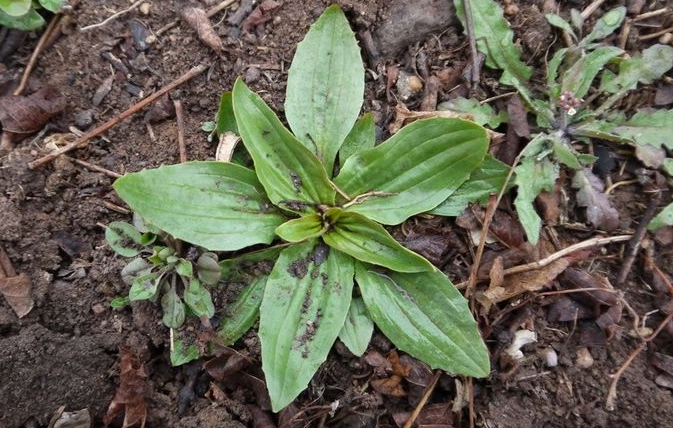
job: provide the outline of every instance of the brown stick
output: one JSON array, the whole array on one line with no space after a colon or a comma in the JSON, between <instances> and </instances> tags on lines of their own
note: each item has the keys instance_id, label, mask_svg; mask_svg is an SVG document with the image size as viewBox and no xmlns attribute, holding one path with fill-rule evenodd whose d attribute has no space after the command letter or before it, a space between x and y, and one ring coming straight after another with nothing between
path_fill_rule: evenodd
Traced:
<instances>
[{"instance_id":1,"label":"brown stick","mask_svg":"<svg viewBox=\"0 0 673 428\"><path fill-rule=\"evenodd\" d=\"M112 178L119 178L123 176L115 172L82 160L70 157L69 159L73 162L88 169L93 171L102 173Z\"/></svg>"},{"instance_id":2,"label":"brown stick","mask_svg":"<svg viewBox=\"0 0 673 428\"><path fill-rule=\"evenodd\" d=\"M434 390L439 379L441 375L441 370L436 370L433 378L431 382L427 387L421 399L415 408L407 421L402 428L411 428L414 423Z\"/></svg>"},{"instance_id":3,"label":"brown stick","mask_svg":"<svg viewBox=\"0 0 673 428\"><path fill-rule=\"evenodd\" d=\"M627 253L616 280L616 285L623 285L634 262L642 241L647 231L647 226L652 218L659 203L659 199L658 195L651 198L649 202L646 210L637 229L627 247Z\"/></svg>"},{"instance_id":4,"label":"brown stick","mask_svg":"<svg viewBox=\"0 0 673 428\"><path fill-rule=\"evenodd\" d=\"M472 67L471 76L472 84L471 88L474 89L478 86L480 79L478 54L477 50L475 34L470 0L464 0L463 4L465 15L466 26L471 54L471 59Z\"/></svg>"},{"instance_id":5,"label":"brown stick","mask_svg":"<svg viewBox=\"0 0 673 428\"><path fill-rule=\"evenodd\" d=\"M34 169L39 167L46 163L50 162L61 155L69 152L85 144L88 140L101 134L115 126L128 117L131 116L176 87L203 73L209 67L203 64L199 64L177 79L139 102L112 119L91 131L86 133L74 141L51 153L29 163L27 167Z\"/></svg>"},{"instance_id":6,"label":"brown stick","mask_svg":"<svg viewBox=\"0 0 673 428\"><path fill-rule=\"evenodd\" d=\"M184 116L184 111L182 102L177 98L174 102L174 107L175 111L178 130L178 141L179 155L180 163L184 163L187 162L187 159L185 143Z\"/></svg>"},{"instance_id":7,"label":"brown stick","mask_svg":"<svg viewBox=\"0 0 673 428\"><path fill-rule=\"evenodd\" d=\"M27 84L30 75L37 63L39 56L47 45L47 41L50 39L50 35L61 19L63 15L61 14L56 14L51 20L41 37L29 60L29 61L24 71L19 85L13 93L14 97L22 94Z\"/></svg>"},{"instance_id":8,"label":"brown stick","mask_svg":"<svg viewBox=\"0 0 673 428\"><path fill-rule=\"evenodd\" d=\"M641 343L629 356L622 364L616 372L611 376L613 379L609 388L606 400L606 407L610 410L614 410L614 401L617 395L617 384L621 376L635 358L646 348L647 344L656 338L657 336L663 329L673 318L673 312L671 312L659 325L655 331L648 338L644 339Z\"/></svg>"}]
</instances>

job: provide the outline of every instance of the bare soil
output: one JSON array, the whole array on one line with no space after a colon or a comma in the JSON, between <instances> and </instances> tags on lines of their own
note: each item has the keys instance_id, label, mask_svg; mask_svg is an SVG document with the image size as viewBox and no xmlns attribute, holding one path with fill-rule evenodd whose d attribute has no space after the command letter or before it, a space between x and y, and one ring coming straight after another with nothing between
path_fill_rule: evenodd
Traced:
<instances>
[{"instance_id":1,"label":"bare soil","mask_svg":"<svg viewBox=\"0 0 673 428\"><path fill-rule=\"evenodd\" d=\"M45 153L43 138L29 137L0 159L0 240L17 272L31 276L35 308L19 320L4 299L0 298L0 428L45 427L61 405L69 412L87 407L99 427L119 382L118 348L125 345L141 356L148 374L147 402L149 427L266 427L283 426L378 427L399 426L400 415L413 410L431 377L430 369L404 355L419 376L404 380L405 397L391 397L372 388L370 380L388 376L377 356L386 356L394 347L378 332L364 357L356 359L339 342L306 391L279 417L263 410L263 398L251 382L220 386L225 396L214 397L209 378L198 363L182 368L170 367L167 343L168 333L155 306L148 302L118 311L110 308L110 300L128 291L119 274L124 262L105 245L103 224L131 218L108 203L124 206L111 188L113 178L85 169L64 156L40 169L28 170L26 163ZM201 62L210 69L170 94L184 102L187 156L193 160L214 159L215 147L199 127L216 113L221 92L230 89L239 75L282 116L286 77L296 44L330 1L284 0L260 35L242 32L239 25L229 24L222 12L211 19L226 48L218 58L184 22L163 34L142 55L134 44L128 21L138 20L153 33L177 18L171 2L151 0L147 16L137 9L93 31L82 33L76 29L102 20L130 4L123 0L83 0L76 6L61 37L41 55L29 86L34 89L49 83L66 97L68 107L52 121L51 132L66 132L75 123L84 131L108 120ZM475 426L488 427L673 427L673 397L670 390L653 382L660 373L647 359L656 351L672 355L671 336L668 330L631 364L620 380L615 410L605 408L611 376L640 342L629 335L632 319L625 313L620 322L622 332L609 339L596 333L595 317L573 322L549 322L549 308L559 296L543 296L523 305L526 296L502 304L479 322L487 331L494 369L488 379L473 381ZM439 102L468 91L459 73L471 57L466 39L455 19L438 31L422 35L401 51L369 61L364 111L374 111L380 140L395 115L397 88L387 97L386 70L392 65L423 78L444 71L455 81L439 90ZM121 174L178 162L177 125L173 118L151 125L155 138L151 139L141 112L70 155ZM543 83L545 55L555 39L538 2L513 0L504 4L518 6L518 13L507 15L523 48L525 59L536 71L533 81ZM468 233L449 218L422 230L423 246L441 245L434 257L456 283L466 280L473 253ZM422 426L469 427L468 412L458 393L466 381L443 373L427 407L444 411L444 416L425 414L429 422ZM361 39L391 19L400 19L388 1L339 1ZM621 293L639 316L659 309L663 298L649 286L650 279L638 258ZM620 232L634 232L649 200L638 183L618 187L609 197L620 213ZM611 244L575 265L614 280L623 260L623 244ZM571 205L565 209L568 221L551 226L563 247L596 235L584 225L583 209ZM501 358L515 331L523 327L535 330L539 341L523 348L525 359L514 368ZM246 372L262 379L259 345L254 329L233 347L255 361ZM38 40L30 36L6 62L5 76L20 73ZM669 242L654 239L656 264L670 276L673 272L673 255ZM616 154L619 165L628 163L625 174L617 167L610 172L612 182L633 179L639 164L622 151ZM481 99L508 92L497 85L497 73L482 69ZM112 74L112 88L97 107L92 100L98 88ZM653 105L654 90L641 91L630 107ZM129 70L123 74L101 57L102 52L112 52ZM578 364L577 352L587 347L594 361L588 368ZM547 367L542 352L552 347L558 356L558 366ZM645 323L654 329L663 317L655 311ZM405 102L412 111L419 107L420 96ZM564 289L563 279L551 283L549 289ZM651 1L643 11L662 7L661 2ZM341 407L330 415L330 405L338 399ZM590 2L568 2L581 9ZM185 400L186 390L193 391L194 400ZM603 9L622 3L609 0ZM509 200L502 211L512 212ZM456 412L449 410L457 399Z\"/></svg>"}]
</instances>

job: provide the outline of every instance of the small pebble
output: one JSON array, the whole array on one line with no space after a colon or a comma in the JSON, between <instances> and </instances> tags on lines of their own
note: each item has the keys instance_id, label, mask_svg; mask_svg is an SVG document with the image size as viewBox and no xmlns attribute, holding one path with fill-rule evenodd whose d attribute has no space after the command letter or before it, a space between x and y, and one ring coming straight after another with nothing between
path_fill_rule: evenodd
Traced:
<instances>
[{"instance_id":1,"label":"small pebble","mask_svg":"<svg viewBox=\"0 0 673 428\"><path fill-rule=\"evenodd\" d=\"M105 306L99 303L97 303L92 306L92 310L95 315L98 315L104 312L105 312Z\"/></svg>"},{"instance_id":2,"label":"small pebble","mask_svg":"<svg viewBox=\"0 0 673 428\"><path fill-rule=\"evenodd\" d=\"M91 110L82 110L84 111L77 112L74 117L75 124L79 129L83 129L87 128L92 124L93 120L93 115Z\"/></svg>"},{"instance_id":3,"label":"small pebble","mask_svg":"<svg viewBox=\"0 0 673 428\"><path fill-rule=\"evenodd\" d=\"M150 4L148 3L142 3L139 7L139 11L144 15L148 15L150 12Z\"/></svg>"},{"instance_id":4,"label":"small pebble","mask_svg":"<svg viewBox=\"0 0 673 428\"><path fill-rule=\"evenodd\" d=\"M157 39L157 38L155 35L151 34L145 40L145 41L148 45L152 45L152 44L156 43Z\"/></svg>"},{"instance_id":5,"label":"small pebble","mask_svg":"<svg viewBox=\"0 0 673 428\"><path fill-rule=\"evenodd\" d=\"M556 352L553 348L548 348L543 351L543 354L546 366L551 368L552 367L556 367L558 364L558 356Z\"/></svg>"},{"instance_id":6,"label":"small pebble","mask_svg":"<svg viewBox=\"0 0 673 428\"><path fill-rule=\"evenodd\" d=\"M673 40L673 34L669 33L666 33L661 36L660 35L659 42L662 44L670 44Z\"/></svg>"},{"instance_id":7,"label":"small pebble","mask_svg":"<svg viewBox=\"0 0 673 428\"><path fill-rule=\"evenodd\" d=\"M519 7L515 4L508 4L504 9L504 14L510 16L515 15L519 13Z\"/></svg>"},{"instance_id":8,"label":"small pebble","mask_svg":"<svg viewBox=\"0 0 673 428\"><path fill-rule=\"evenodd\" d=\"M246 83L253 83L257 81L261 75L259 68L255 67L250 67L246 70L245 74L244 79Z\"/></svg>"},{"instance_id":9,"label":"small pebble","mask_svg":"<svg viewBox=\"0 0 673 428\"><path fill-rule=\"evenodd\" d=\"M423 84L419 77L411 74L405 71L400 71L400 73L396 83L397 94L402 101L407 101L421 92L423 88Z\"/></svg>"},{"instance_id":10,"label":"small pebble","mask_svg":"<svg viewBox=\"0 0 673 428\"><path fill-rule=\"evenodd\" d=\"M594 360L590 352L586 347L582 347L577 350L576 355L576 365L581 368L585 369L590 367L594 364Z\"/></svg>"}]
</instances>

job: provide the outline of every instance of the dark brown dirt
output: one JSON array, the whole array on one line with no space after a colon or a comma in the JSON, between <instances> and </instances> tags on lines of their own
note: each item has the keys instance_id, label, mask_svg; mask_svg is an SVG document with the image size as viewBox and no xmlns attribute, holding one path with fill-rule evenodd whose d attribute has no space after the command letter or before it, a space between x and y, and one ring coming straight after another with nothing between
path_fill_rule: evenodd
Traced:
<instances>
[{"instance_id":1,"label":"dark brown dirt","mask_svg":"<svg viewBox=\"0 0 673 428\"><path fill-rule=\"evenodd\" d=\"M43 141L29 138L0 160L0 242L18 271L31 277L36 308L24 318L18 320L5 300L0 297L0 428L46 426L52 414L62 405L69 411L89 407L98 427L119 382L117 348L126 344L142 355L149 373L148 426L207 427L265 426L253 415L265 406L263 394L250 378L226 386L226 399L204 398L210 379L201 375L193 388L196 397L183 415L178 414L179 392L188 379L183 369L168 366L167 332L153 303L143 303L117 312L109 307L110 299L128 292L119 275L124 262L105 245L102 225L131 217L111 210L105 202L123 205L111 188L112 178L86 170L64 157L33 172L25 164L42 154ZM76 122L86 129L109 119L140 100L138 89L145 95L168 83L199 62L210 65L208 72L175 90L185 105L186 148L189 159L213 159L215 150L199 127L216 113L220 92L230 89L236 76L245 76L247 83L282 115L287 70L297 43L330 0L285 0L265 27L265 37L240 32L223 21L215 27L226 47L220 59L183 23L162 36L139 58L126 23L137 18L153 32L177 18L168 2L152 0L149 16L136 10L96 30L80 34L76 28L100 21L129 4L124 0L83 0L75 10L65 34L42 55L32 78L34 87L49 83L64 94L69 106L52 122L60 133ZM576 365L576 351L585 344L583 324L546 322L547 308L538 302L506 316L487 340L493 353L493 373L490 379L475 381L475 410L477 427L673 426L673 395L652 381L658 373L641 354L624 374L618 386L617 410L607 411L604 404L611 376L638 343L628 335L631 319L626 315L622 318L623 335L590 349L595 363L585 370ZM309 404L317 408L305 414L315 427L337 399L342 407L325 425L333 427L394 427L393 415L412 410L425 386L404 380L410 396L399 398L382 395L368 386L369 379L386 376L366 358L355 358L339 342L311 384L280 420L285 420ZM176 121L171 119L152 125L156 140L151 139L140 113L71 155L119 173L178 162ZM438 101L468 93L459 76L470 55L461 28L452 25L407 47L383 65L393 65L424 77L447 70ZM514 1L520 13L508 15L528 62L543 74L545 53L554 37L542 15L547 12L538 2ZM468 236L451 221L432 226L434 243L440 229L459 243L440 243L435 255L456 282L464 281L471 258ZM381 65L367 75L365 110L374 112L380 139L394 115L395 97L387 100L385 67ZM387 1L339 1L358 32L375 29L392 16ZM648 202L639 186L620 186L611 197L621 216L623 232L634 230ZM527 359L512 373L498 363L499 352L520 324L536 330L539 340L523 349ZM639 315L657 309L658 304L637 261L623 293ZM620 266L620 246L612 245L579 265L614 278ZM592 231L575 225L584 221L580 212L567 212L574 225L553 228L566 246L594 235ZM261 379L259 342L253 330L233 347L254 360L247 372ZM457 394L455 378L443 374L430 403L451 403ZM11 71L25 64L37 41L31 37L6 63ZM669 274L673 273L671 247L657 246L657 264ZM482 76L488 97L506 91L497 85L497 75L485 69ZM123 61L130 73L116 73L100 54L108 50ZM97 107L91 101L99 85L114 74L112 89ZM559 356L559 367L547 368L537 352L552 346ZM393 346L377 332L369 350L386 355ZM465 408L449 417L452 426L468 426ZM651 345L652 349L671 354L670 336ZM613 181L634 178L614 170ZM413 110L421 101L414 97L406 104ZM661 317L654 313L647 326L655 326ZM641 96L636 102L644 106L652 101Z\"/></svg>"}]
</instances>

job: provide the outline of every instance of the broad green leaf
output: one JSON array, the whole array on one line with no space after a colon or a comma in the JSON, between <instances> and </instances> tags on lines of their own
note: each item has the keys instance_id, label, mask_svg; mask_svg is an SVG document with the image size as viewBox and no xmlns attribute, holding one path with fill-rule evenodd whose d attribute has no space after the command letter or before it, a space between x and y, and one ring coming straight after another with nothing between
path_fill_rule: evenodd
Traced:
<instances>
[{"instance_id":1,"label":"broad green leaf","mask_svg":"<svg viewBox=\"0 0 673 428\"><path fill-rule=\"evenodd\" d=\"M549 13L544 16L549 23L549 24L562 30L568 33L576 39L575 33L571 26L568 22L558 15L551 13Z\"/></svg>"},{"instance_id":2,"label":"broad green leaf","mask_svg":"<svg viewBox=\"0 0 673 428\"><path fill-rule=\"evenodd\" d=\"M262 352L262 362L273 411L277 412L292 402L307 385L319 367L325 360L345 321L351 301L353 282L353 260L348 256L315 241L293 245L283 250L267 281L262 304L259 330Z\"/></svg>"},{"instance_id":3,"label":"broad green leaf","mask_svg":"<svg viewBox=\"0 0 673 428\"><path fill-rule=\"evenodd\" d=\"M60 11L61 8L66 1L67 0L39 0L40 5L44 8L50 11L55 13Z\"/></svg>"},{"instance_id":4,"label":"broad green leaf","mask_svg":"<svg viewBox=\"0 0 673 428\"><path fill-rule=\"evenodd\" d=\"M222 277L226 287L243 286L237 298L225 308L218 332L218 336L225 345L232 345L252 327L258 317L266 282L280 251L280 248L271 248L220 262L222 269Z\"/></svg>"},{"instance_id":5,"label":"broad green leaf","mask_svg":"<svg viewBox=\"0 0 673 428\"><path fill-rule=\"evenodd\" d=\"M581 165L576 155L575 150L570 147L565 143L560 141L554 140L552 146L556 159L567 166L576 170L581 168Z\"/></svg>"},{"instance_id":6,"label":"broad green leaf","mask_svg":"<svg viewBox=\"0 0 673 428\"><path fill-rule=\"evenodd\" d=\"M648 230L655 230L664 227L669 226L673 226L673 203L668 205L652 219L648 225Z\"/></svg>"},{"instance_id":7,"label":"broad green leaf","mask_svg":"<svg viewBox=\"0 0 673 428\"><path fill-rule=\"evenodd\" d=\"M217 284L221 276L221 269L218 263L218 258L216 254L209 252L205 252L200 255L197 261L197 273L199 280L206 284L211 285Z\"/></svg>"},{"instance_id":8,"label":"broad green leaf","mask_svg":"<svg viewBox=\"0 0 673 428\"><path fill-rule=\"evenodd\" d=\"M470 1L474 31L478 50L486 55L486 65L492 68L498 68L504 71L501 82L509 84L514 80L521 84L528 81L532 73L531 69L521 61L521 50L513 41L514 34L504 17L502 8L493 0ZM464 10L464 0L454 0L458 16L465 30L467 29Z\"/></svg>"},{"instance_id":9,"label":"broad green leaf","mask_svg":"<svg viewBox=\"0 0 673 428\"><path fill-rule=\"evenodd\" d=\"M152 270L152 266L146 261L142 258L136 258L130 262L122 269L121 274L123 282L128 285L132 285L133 283L139 276L148 274Z\"/></svg>"},{"instance_id":10,"label":"broad green leaf","mask_svg":"<svg viewBox=\"0 0 673 428\"><path fill-rule=\"evenodd\" d=\"M179 275L185 277L189 277L193 276L193 267L191 262L183 259L179 260L177 264L175 265L175 269L178 274Z\"/></svg>"},{"instance_id":11,"label":"broad green leaf","mask_svg":"<svg viewBox=\"0 0 673 428\"><path fill-rule=\"evenodd\" d=\"M573 132L578 134L620 142L634 143L641 146L648 145L658 148L662 146L669 149L673 149L673 139L671 139L671 130L673 130L673 109L666 110L642 109L637 111L635 115L628 120L623 113L613 114L605 120L588 121L576 128Z\"/></svg>"},{"instance_id":12,"label":"broad green leaf","mask_svg":"<svg viewBox=\"0 0 673 428\"><path fill-rule=\"evenodd\" d=\"M330 246L359 260L386 267L395 271L404 272L422 272L435 270L434 266L423 257L407 249L393 239L387 231L379 224L358 213L345 211L339 218L330 231L323 235L323 240Z\"/></svg>"},{"instance_id":13,"label":"broad green leaf","mask_svg":"<svg viewBox=\"0 0 673 428\"><path fill-rule=\"evenodd\" d=\"M260 243L269 244L275 237L274 231L285 219L271 207L253 171L234 164L219 162L190 162L178 165L166 166L127 175L115 181L114 188L124 201L153 225L184 241L215 251L232 251Z\"/></svg>"},{"instance_id":14,"label":"broad green leaf","mask_svg":"<svg viewBox=\"0 0 673 428\"><path fill-rule=\"evenodd\" d=\"M130 301L130 300L127 295L123 297L117 297L113 299L110 303L110 306L114 309L121 309L129 305Z\"/></svg>"},{"instance_id":15,"label":"broad green leaf","mask_svg":"<svg viewBox=\"0 0 673 428\"><path fill-rule=\"evenodd\" d=\"M502 187L511 167L488 155L487 155L479 166L474 171L468 180L462 184L459 188L442 203L429 212L430 214L453 217L458 216L467 208L470 203L477 202L483 205L488 202L490 196L498 194ZM514 184L510 181L508 188Z\"/></svg>"},{"instance_id":16,"label":"broad green leaf","mask_svg":"<svg viewBox=\"0 0 673 428\"><path fill-rule=\"evenodd\" d=\"M605 80L598 90L613 93L617 93L634 89L638 83L648 84L658 79L665 73L673 67L673 47L656 44L643 51L641 57L634 57L621 61L619 67L619 72L614 78Z\"/></svg>"},{"instance_id":17,"label":"broad green leaf","mask_svg":"<svg viewBox=\"0 0 673 428\"><path fill-rule=\"evenodd\" d=\"M131 224L124 222L112 222L107 227L105 231L106 240L109 246L118 254L125 257L133 257L139 254L142 247L142 236Z\"/></svg>"},{"instance_id":18,"label":"broad green leaf","mask_svg":"<svg viewBox=\"0 0 673 428\"><path fill-rule=\"evenodd\" d=\"M219 108L217 114L216 131L218 135L228 132L232 132L238 134L238 127L236 122L236 118L234 114L232 96L232 91L227 91L222 93Z\"/></svg>"},{"instance_id":19,"label":"broad green leaf","mask_svg":"<svg viewBox=\"0 0 673 428\"><path fill-rule=\"evenodd\" d=\"M0 27L5 27L22 31L33 31L43 27L46 23L40 14L35 9L30 9L26 14L16 17L7 14L0 9Z\"/></svg>"},{"instance_id":20,"label":"broad green leaf","mask_svg":"<svg viewBox=\"0 0 673 428\"><path fill-rule=\"evenodd\" d=\"M349 158L334 181L337 186L354 199L348 210L360 213L383 224L399 224L411 216L435 208L465 182L476 167L483 161L488 145L488 136L484 128L472 122L460 119L433 118L416 121L406 126L385 142L372 149L365 150Z\"/></svg>"},{"instance_id":21,"label":"broad green leaf","mask_svg":"<svg viewBox=\"0 0 673 428\"><path fill-rule=\"evenodd\" d=\"M620 55L623 51L616 47L609 46L607 47L600 47L578 59L564 74L562 80L562 90L570 92L580 99L586 95L595 77L605 65L614 58Z\"/></svg>"},{"instance_id":22,"label":"broad green leaf","mask_svg":"<svg viewBox=\"0 0 673 428\"><path fill-rule=\"evenodd\" d=\"M148 273L137 277L134 281L129 292L129 299L132 301L152 299L157 293L159 284L160 284L162 276L160 274L153 272Z\"/></svg>"},{"instance_id":23,"label":"broad green leaf","mask_svg":"<svg viewBox=\"0 0 673 428\"><path fill-rule=\"evenodd\" d=\"M32 0L0 0L0 11L4 11L8 15L15 19L24 15L28 13L31 8L32 4Z\"/></svg>"},{"instance_id":24,"label":"broad green leaf","mask_svg":"<svg viewBox=\"0 0 673 428\"><path fill-rule=\"evenodd\" d=\"M324 232L323 222L320 215L316 213L312 213L299 218L293 219L286 222L276 228L276 234L285 241L294 243L304 241L308 239L314 238L320 235Z\"/></svg>"},{"instance_id":25,"label":"broad green leaf","mask_svg":"<svg viewBox=\"0 0 673 428\"><path fill-rule=\"evenodd\" d=\"M376 133L374 117L371 113L367 113L358 119L353 127L345 139L339 151L339 161L341 166L343 166L346 160L355 154L363 150L375 147L375 141Z\"/></svg>"},{"instance_id":26,"label":"broad green leaf","mask_svg":"<svg viewBox=\"0 0 673 428\"><path fill-rule=\"evenodd\" d=\"M373 322L361 297L356 297L352 299L347 317L339 335L339 338L353 354L359 357L363 355L366 350L371 339L374 327Z\"/></svg>"},{"instance_id":27,"label":"broad green leaf","mask_svg":"<svg viewBox=\"0 0 673 428\"><path fill-rule=\"evenodd\" d=\"M574 27L581 33L582 31L583 24L584 20L579 10L573 8L573 9L570 10L571 21Z\"/></svg>"},{"instance_id":28,"label":"broad green leaf","mask_svg":"<svg viewBox=\"0 0 673 428\"><path fill-rule=\"evenodd\" d=\"M618 28L619 28L626 15L626 7L621 6L611 10L606 13L597 21L592 30L580 43L581 46L586 46L595 40L599 40L603 39L614 32Z\"/></svg>"},{"instance_id":29,"label":"broad green leaf","mask_svg":"<svg viewBox=\"0 0 673 428\"><path fill-rule=\"evenodd\" d=\"M559 165L545 158L540 161L533 157L529 157L524 159L521 163L515 170L516 174L515 183L518 188L515 204L519 219L526 232L529 242L534 245L538 243L541 224L541 220L535 209L533 203L536 197L543 191L552 191L555 182L559 173Z\"/></svg>"},{"instance_id":30,"label":"broad green leaf","mask_svg":"<svg viewBox=\"0 0 673 428\"><path fill-rule=\"evenodd\" d=\"M336 4L327 8L298 45L288 75L285 106L286 119L297 138L321 160L330 176L337 153L344 140L351 130L358 116L363 102L364 86L364 69L357 41L342 10Z\"/></svg>"},{"instance_id":31,"label":"broad green leaf","mask_svg":"<svg viewBox=\"0 0 673 428\"><path fill-rule=\"evenodd\" d=\"M240 78L236 80L233 93L233 105L239 130L244 144L253 159L257 176L275 205L300 213L315 211L315 204L334 205L335 191L330 184L325 169L313 152L302 145L282 124L274 113L259 96L250 91Z\"/></svg>"},{"instance_id":32,"label":"broad green leaf","mask_svg":"<svg viewBox=\"0 0 673 428\"><path fill-rule=\"evenodd\" d=\"M165 326L172 328L177 328L181 327L185 319L185 308L184 304L177 294L174 285L171 285L163 295L161 301L163 312L162 320Z\"/></svg>"},{"instance_id":33,"label":"broad green leaf","mask_svg":"<svg viewBox=\"0 0 673 428\"><path fill-rule=\"evenodd\" d=\"M371 266L356 261L356 278L369 313L378 327L399 349L423 361L431 366L451 373L477 377L487 377L490 371L489 354L465 299L442 272L408 274L392 272L381 273Z\"/></svg>"},{"instance_id":34,"label":"broad green leaf","mask_svg":"<svg viewBox=\"0 0 673 428\"><path fill-rule=\"evenodd\" d=\"M558 75L558 71L563 61L568 50L567 48L563 48L556 51L552 58L549 62L547 68L547 91L551 99L555 100L559 97L561 92L560 85L556 82Z\"/></svg>"},{"instance_id":35,"label":"broad green leaf","mask_svg":"<svg viewBox=\"0 0 673 428\"><path fill-rule=\"evenodd\" d=\"M208 318L213 318L215 311L210 292L204 287L201 284L197 279L192 278L189 283L189 285L185 291L184 296L185 304L199 317L204 316Z\"/></svg>"},{"instance_id":36,"label":"broad green leaf","mask_svg":"<svg viewBox=\"0 0 673 428\"><path fill-rule=\"evenodd\" d=\"M170 353L170 357L172 366L179 366L200 358L198 347L194 344L189 344L187 347L182 340L174 340L173 347Z\"/></svg>"},{"instance_id":37,"label":"broad green leaf","mask_svg":"<svg viewBox=\"0 0 673 428\"><path fill-rule=\"evenodd\" d=\"M488 104L481 104L478 100L459 97L439 104L436 110L447 110L471 116L472 121L482 126L487 125L494 130L496 128L502 123L508 120L507 114L504 112L496 113L494 109Z\"/></svg>"}]
</instances>

